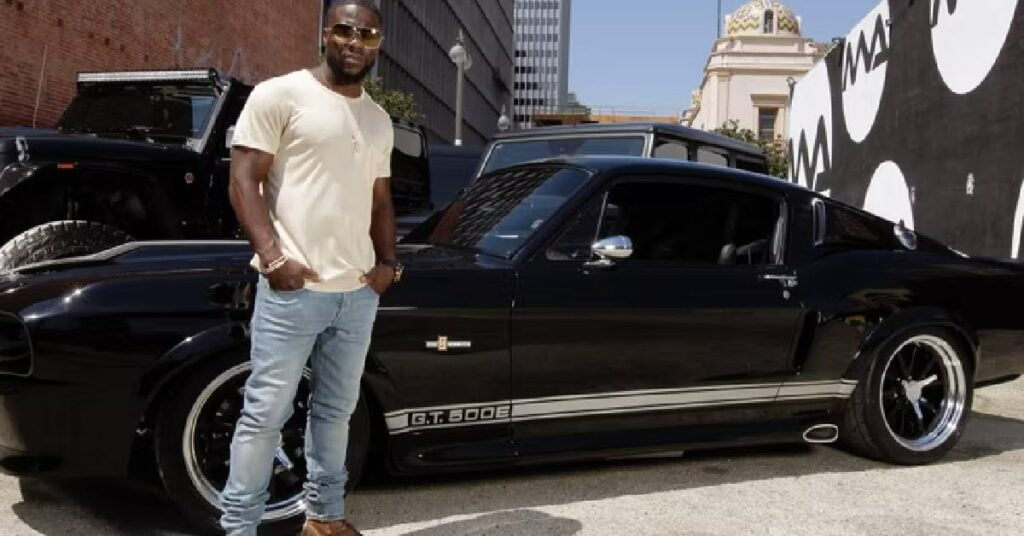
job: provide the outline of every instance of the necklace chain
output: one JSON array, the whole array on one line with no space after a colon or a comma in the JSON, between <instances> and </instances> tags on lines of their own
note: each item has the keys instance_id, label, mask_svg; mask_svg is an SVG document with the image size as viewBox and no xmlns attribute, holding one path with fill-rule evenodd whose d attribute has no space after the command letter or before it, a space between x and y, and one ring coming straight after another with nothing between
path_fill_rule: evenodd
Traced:
<instances>
[{"instance_id":1,"label":"necklace chain","mask_svg":"<svg viewBox=\"0 0 1024 536\"><path fill-rule=\"evenodd\" d=\"M362 93L363 89L361 89L360 98L354 99L350 98L346 98L346 104L356 124L352 128L352 141L354 152L359 152L359 144L356 133L362 122ZM334 91L331 83L324 68L326 67L326 63L321 63L319 68L320 76L327 87L332 91ZM354 106L351 102L353 100L358 101Z\"/></svg>"}]
</instances>

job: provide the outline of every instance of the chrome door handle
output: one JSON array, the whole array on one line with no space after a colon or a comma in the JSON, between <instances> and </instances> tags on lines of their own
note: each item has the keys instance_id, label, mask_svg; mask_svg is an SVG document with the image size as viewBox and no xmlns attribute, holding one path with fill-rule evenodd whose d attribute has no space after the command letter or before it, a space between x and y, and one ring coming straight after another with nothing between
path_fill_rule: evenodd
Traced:
<instances>
[{"instance_id":1,"label":"chrome door handle","mask_svg":"<svg viewBox=\"0 0 1024 536\"><path fill-rule=\"evenodd\" d=\"M777 281L787 288L792 288L798 286L798 280L797 276L793 275L769 274L763 274L758 277L763 280L770 280Z\"/></svg>"}]
</instances>

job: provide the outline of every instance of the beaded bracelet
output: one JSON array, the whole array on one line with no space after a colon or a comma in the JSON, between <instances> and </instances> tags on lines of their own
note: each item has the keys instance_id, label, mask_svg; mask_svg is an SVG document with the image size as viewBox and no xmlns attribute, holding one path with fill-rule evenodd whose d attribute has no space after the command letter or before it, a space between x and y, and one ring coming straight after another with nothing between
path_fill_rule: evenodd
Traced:
<instances>
[{"instance_id":1,"label":"beaded bracelet","mask_svg":"<svg viewBox=\"0 0 1024 536\"><path fill-rule=\"evenodd\" d=\"M266 268L261 272L265 275L268 275L278 269L282 266L287 263L288 259L286 255L282 254L279 258L267 264Z\"/></svg>"}]
</instances>

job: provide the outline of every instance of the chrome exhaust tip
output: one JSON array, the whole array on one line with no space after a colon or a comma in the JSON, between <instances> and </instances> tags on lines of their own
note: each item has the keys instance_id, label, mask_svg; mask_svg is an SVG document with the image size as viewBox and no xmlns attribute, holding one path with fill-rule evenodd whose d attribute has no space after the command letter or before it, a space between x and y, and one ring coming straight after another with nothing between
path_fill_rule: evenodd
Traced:
<instances>
[{"instance_id":1,"label":"chrome exhaust tip","mask_svg":"<svg viewBox=\"0 0 1024 536\"><path fill-rule=\"evenodd\" d=\"M837 426L833 424L820 424L808 428L803 434L803 438L807 443L818 444L826 444L835 442L838 438L839 430Z\"/></svg>"}]
</instances>

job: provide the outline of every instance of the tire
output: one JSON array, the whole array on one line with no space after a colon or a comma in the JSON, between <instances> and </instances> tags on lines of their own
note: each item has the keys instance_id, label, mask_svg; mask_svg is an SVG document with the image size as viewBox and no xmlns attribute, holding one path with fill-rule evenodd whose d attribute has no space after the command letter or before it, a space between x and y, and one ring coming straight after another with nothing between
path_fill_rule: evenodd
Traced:
<instances>
[{"instance_id":1,"label":"tire","mask_svg":"<svg viewBox=\"0 0 1024 536\"><path fill-rule=\"evenodd\" d=\"M173 393L162 406L156 425L155 444L158 471L168 495L191 522L209 534L224 534L219 525L221 510L216 499L227 477L230 441L242 406L242 390L250 369L248 356L225 355L217 357L190 372L172 387ZM260 528L260 534L297 534L306 516L301 485L306 478L305 460L300 449L304 448L305 411L308 395L308 383L305 377L299 387L294 404L294 413L282 430L282 449L292 465L290 470L276 457L270 489L272 494ZM347 464L349 475L346 489L350 490L360 478L369 453L371 421L366 404L362 395L351 418Z\"/></svg>"},{"instance_id":2,"label":"tire","mask_svg":"<svg viewBox=\"0 0 1024 536\"><path fill-rule=\"evenodd\" d=\"M845 407L840 426L840 443L855 453L878 460L901 465L917 465L935 462L945 456L958 442L967 424L973 400L973 364L968 351L946 330L934 328L921 328L897 335L880 346L873 358L858 371L858 386Z\"/></svg>"},{"instance_id":3,"label":"tire","mask_svg":"<svg viewBox=\"0 0 1024 536\"><path fill-rule=\"evenodd\" d=\"M74 220L48 222L29 229L14 237L0 248L0 272L37 262L96 253L130 241L132 237L117 228L94 222Z\"/></svg>"}]
</instances>

